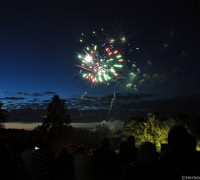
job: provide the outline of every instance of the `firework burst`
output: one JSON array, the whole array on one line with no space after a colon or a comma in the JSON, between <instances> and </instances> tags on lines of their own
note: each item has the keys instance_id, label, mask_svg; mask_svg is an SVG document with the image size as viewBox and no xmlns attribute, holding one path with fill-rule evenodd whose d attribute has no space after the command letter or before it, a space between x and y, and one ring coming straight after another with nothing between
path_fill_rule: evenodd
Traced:
<instances>
[{"instance_id":1,"label":"firework burst","mask_svg":"<svg viewBox=\"0 0 200 180\"><path fill-rule=\"evenodd\" d=\"M119 78L125 64L125 61L122 56L122 49L120 49L120 43L124 43L125 39L125 37L122 38L118 40L112 39L103 42L98 45L94 43L88 44L83 48L83 52L79 53L77 57L81 60L81 65L77 65L81 68L80 72L82 76L82 77L95 84L100 83L104 83L108 85L111 81L115 81ZM84 41L82 38L80 41L82 44ZM97 36L94 30L93 35Z\"/></svg>"}]
</instances>

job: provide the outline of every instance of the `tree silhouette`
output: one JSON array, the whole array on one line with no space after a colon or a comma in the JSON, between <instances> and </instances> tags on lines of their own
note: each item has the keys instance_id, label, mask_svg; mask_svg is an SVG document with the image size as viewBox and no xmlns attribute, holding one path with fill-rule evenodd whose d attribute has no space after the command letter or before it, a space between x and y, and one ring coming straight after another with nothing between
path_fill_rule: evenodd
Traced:
<instances>
[{"instance_id":1,"label":"tree silhouette","mask_svg":"<svg viewBox=\"0 0 200 180\"><path fill-rule=\"evenodd\" d=\"M61 98L57 95L55 95L52 99L51 103L49 103L48 108L48 112L47 116L44 120L42 125L44 129L48 131L53 130L58 130L64 127L64 126L68 126L70 122L70 117L67 113L67 108L65 104L65 100L59 99Z\"/></svg>"},{"instance_id":2,"label":"tree silhouette","mask_svg":"<svg viewBox=\"0 0 200 180\"><path fill-rule=\"evenodd\" d=\"M8 111L6 111L3 109L2 108L3 104L1 101L0 103L0 128L4 128L6 126L4 124L7 120L7 116L4 114Z\"/></svg>"}]
</instances>

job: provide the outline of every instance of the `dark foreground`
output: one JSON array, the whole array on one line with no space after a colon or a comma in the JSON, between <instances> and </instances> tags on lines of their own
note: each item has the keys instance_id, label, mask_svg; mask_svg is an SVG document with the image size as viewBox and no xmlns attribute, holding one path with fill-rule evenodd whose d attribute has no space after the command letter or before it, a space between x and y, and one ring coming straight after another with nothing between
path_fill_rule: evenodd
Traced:
<instances>
[{"instance_id":1,"label":"dark foreground","mask_svg":"<svg viewBox=\"0 0 200 180\"><path fill-rule=\"evenodd\" d=\"M19 148L18 142L14 142L9 139L9 136L5 137L1 136L0 153L0 171L1 169L0 179L31 180L52 180L56 179L77 180L122 180L165 179L200 179L200 152L196 151L196 137L190 136L185 128L180 126L173 126L168 134L168 145L163 146L161 154L156 151L155 145L150 142L144 142L137 148L135 145L135 138L131 135L126 142L121 142L118 153L110 149L110 140L106 138L102 140L100 148L96 149L86 149L84 145L80 145L74 152L70 152L69 147L65 146L58 155L54 151L44 138L36 139L29 138L23 141L23 144Z\"/></svg>"}]
</instances>

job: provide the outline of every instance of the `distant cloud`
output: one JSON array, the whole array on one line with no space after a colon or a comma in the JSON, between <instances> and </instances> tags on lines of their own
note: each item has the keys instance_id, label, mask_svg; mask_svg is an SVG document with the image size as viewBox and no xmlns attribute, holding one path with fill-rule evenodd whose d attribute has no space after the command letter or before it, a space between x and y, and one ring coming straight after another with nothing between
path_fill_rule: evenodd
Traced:
<instances>
[{"instance_id":1,"label":"distant cloud","mask_svg":"<svg viewBox=\"0 0 200 180\"><path fill-rule=\"evenodd\" d=\"M81 110L85 109L85 108L89 110L102 109L108 109L113 98L113 94L111 94L106 96L100 97L96 97L86 96L82 99L78 98L80 97L75 98L75 97L67 99L66 98L66 103L68 108L80 109ZM122 109L124 104L136 103L140 101L149 99L153 99L157 96L150 94L138 94L140 93L135 94L129 93L131 94L123 94L117 93L115 94L116 98L114 104L121 105L122 105Z\"/></svg>"},{"instance_id":2,"label":"distant cloud","mask_svg":"<svg viewBox=\"0 0 200 180\"><path fill-rule=\"evenodd\" d=\"M4 100L24 100L28 98L20 97L4 97Z\"/></svg>"},{"instance_id":3,"label":"distant cloud","mask_svg":"<svg viewBox=\"0 0 200 180\"><path fill-rule=\"evenodd\" d=\"M16 94L20 95L24 95L29 96L30 94L29 93L21 92L17 92Z\"/></svg>"},{"instance_id":4,"label":"distant cloud","mask_svg":"<svg viewBox=\"0 0 200 180\"><path fill-rule=\"evenodd\" d=\"M5 91L2 93L9 94L11 93L9 91Z\"/></svg>"},{"instance_id":5,"label":"distant cloud","mask_svg":"<svg viewBox=\"0 0 200 180\"><path fill-rule=\"evenodd\" d=\"M38 102L40 100L36 98L33 99L27 101L30 102Z\"/></svg>"},{"instance_id":6,"label":"distant cloud","mask_svg":"<svg viewBox=\"0 0 200 180\"><path fill-rule=\"evenodd\" d=\"M50 91L46 91L42 93L45 95L55 95L56 93L57 92Z\"/></svg>"},{"instance_id":7,"label":"distant cloud","mask_svg":"<svg viewBox=\"0 0 200 180\"><path fill-rule=\"evenodd\" d=\"M37 96L35 97L43 96L43 94L39 93L32 93L32 96Z\"/></svg>"},{"instance_id":8,"label":"distant cloud","mask_svg":"<svg viewBox=\"0 0 200 180\"><path fill-rule=\"evenodd\" d=\"M50 103L52 101L50 100L43 100L43 103Z\"/></svg>"}]
</instances>

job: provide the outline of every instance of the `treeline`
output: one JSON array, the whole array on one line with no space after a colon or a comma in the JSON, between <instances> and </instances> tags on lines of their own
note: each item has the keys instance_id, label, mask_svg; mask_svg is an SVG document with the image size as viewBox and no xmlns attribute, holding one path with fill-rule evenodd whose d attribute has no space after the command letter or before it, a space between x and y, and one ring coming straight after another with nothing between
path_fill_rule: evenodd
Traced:
<instances>
[{"instance_id":1,"label":"treeline","mask_svg":"<svg viewBox=\"0 0 200 180\"><path fill-rule=\"evenodd\" d=\"M131 135L135 137L136 141L136 146L139 146L142 142L149 141L156 145L157 151L161 151L161 144L167 144L168 133L171 127L175 125L179 125L183 126L187 129L191 136L196 136L198 144L197 149L200 150L200 118L191 118L186 115L178 113L173 115L170 115L166 118L161 117L158 113L148 113L144 119L144 117L134 116L130 117L124 124L123 128L117 132L112 130L109 126L109 123L105 122L99 124L94 131L90 131L86 129L74 128L70 126L71 120L66 107L64 100L60 99L58 95L55 95L52 99L48 106L48 112L46 117L44 120L42 125L29 132L23 131L22 137L30 136L35 139L42 137L48 140L52 147L58 152L62 147L66 145L73 150L76 147L81 144L83 144L88 148L97 148L100 143L102 139L106 137L111 139L111 144L114 149L118 149L119 144L127 139ZM6 120L5 111L1 108L3 104L0 102L0 127L4 128L3 124ZM18 138L20 139L21 134L13 130L13 134L18 133L20 135L18 136L13 135L9 130L9 136L15 139ZM2 139L5 135L5 130L1 136Z\"/></svg>"}]
</instances>

